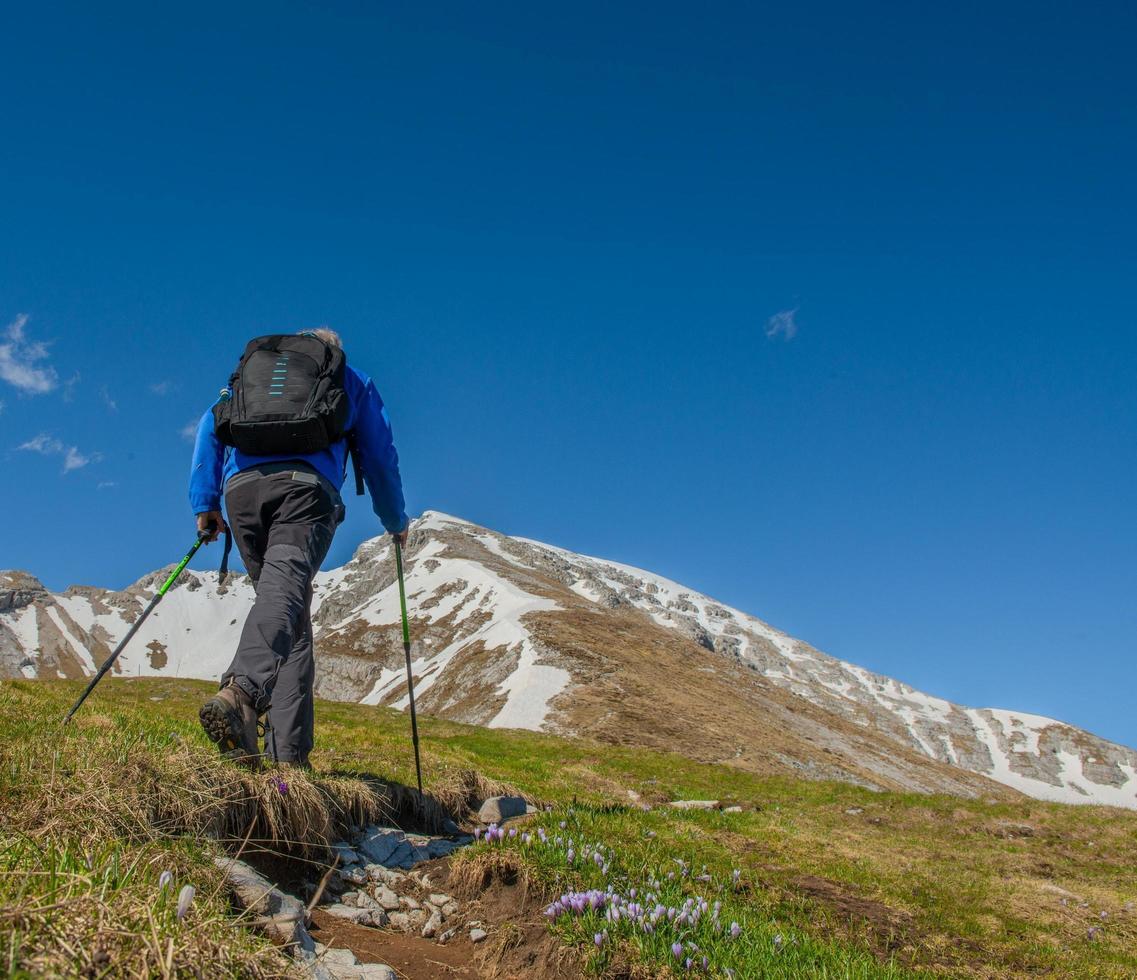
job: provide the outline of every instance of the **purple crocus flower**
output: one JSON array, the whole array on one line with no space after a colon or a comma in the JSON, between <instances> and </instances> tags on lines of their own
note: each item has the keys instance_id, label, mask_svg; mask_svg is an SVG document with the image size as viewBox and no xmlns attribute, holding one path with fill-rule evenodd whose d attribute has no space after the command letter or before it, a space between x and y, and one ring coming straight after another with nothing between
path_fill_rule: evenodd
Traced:
<instances>
[{"instance_id":1,"label":"purple crocus flower","mask_svg":"<svg viewBox=\"0 0 1137 980\"><path fill-rule=\"evenodd\" d=\"M740 925L736 922L732 921L729 929L731 937L737 939L741 933L741 929Z\"/></svg>"},{"instance_id":2,"label":"purple crocus flower","mask_svg":"<svg viewBox=\"0 0 1137 980\"><path fill-rule=\"evenodd\" d=\"M675 958L680 958L683 953L683 946L681 942L676 942L672 944L671 950Z\"/></svg>"},{"instance_id":3,"label":"purple crocus flower","mask_svg":"<svg viewBox=\"0 0 1137 980\"><path fill-rule=\"evenodd\" d=\"M569 848L566 854L567 861L570 865L574 862L575 858L575 851L571 848Z\"/></svg>"},{"instance_id":4,"label":"purple crocus flower","mask_svg":"<svg viewBox=\"0 0 1137 980\"><path fill-rule=\"evenodd\" d=\"M477 841L481 839L482 832L481 828L474 828L474 836Z\"/></svg>"},{"instance_id":5,"label":"purple crocus flower","mask_svg":"<svg viewBox=\"0 0 1137 980\"><path fill-rule=\"evenodd\" d=\"M194 886L187 884L180 890L177 907L177 919L182 920L188 912L194 898L196 891Z\"/></svg>"},{"instance_id":6,"label":"purple crocus flower","mask_svg":"<svg viewBox=\"0 0 1137 980\"><path fill-rule=\"evenodd\" d=\"M601 933L596 933L594 936L594 942L597 948L602 947L604 940L604 935Z\"/></svg>"},{"instance_id":7,"label":"purple crocus flower","mask_svg":"<svg viewBox=\"0 0 1137 980\"><path fill-rule=\"evenodd\" d=\"M173 881L173 876L172 872L168 870L164 870L160 875L158 881L158 889L160 892L165 890Z\"/></svg>"}]
</instances>

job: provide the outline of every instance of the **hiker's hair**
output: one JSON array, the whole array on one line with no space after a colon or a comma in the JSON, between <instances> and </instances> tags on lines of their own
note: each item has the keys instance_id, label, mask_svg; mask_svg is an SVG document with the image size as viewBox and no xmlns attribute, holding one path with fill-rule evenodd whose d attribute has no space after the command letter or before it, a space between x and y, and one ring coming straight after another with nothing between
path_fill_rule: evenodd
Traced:
<instances>
[{"instance_id":1,"label":"hiker's hair","mask_svg":"<svg viewBox=\"0 0 1137 980\"><path fill-rule=\"evenodd\" d=\"M338 333L325 326L314 329L302 331L302 334L314 336L329 345L343 350L343 346L342 341Z\"/></svg>"}]
</instances>

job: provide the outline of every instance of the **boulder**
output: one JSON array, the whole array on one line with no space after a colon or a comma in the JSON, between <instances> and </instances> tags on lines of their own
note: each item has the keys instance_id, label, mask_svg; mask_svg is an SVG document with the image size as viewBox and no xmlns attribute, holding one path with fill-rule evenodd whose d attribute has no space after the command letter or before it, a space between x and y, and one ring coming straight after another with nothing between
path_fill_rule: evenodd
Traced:
<instances>
[{"instance_id":1,"label":"boulder","mask_svg":"<svg viewBox=\"0 0 1137 980\"><path fill-rule=\"evenodd\" d=\"M516 796L496 796L485 800L481 805L478 812L478 820L484 824L495 823L499 824L510 818L525 815L527 811L527 803L523 798Z\"/></svg>"}]
</instances>

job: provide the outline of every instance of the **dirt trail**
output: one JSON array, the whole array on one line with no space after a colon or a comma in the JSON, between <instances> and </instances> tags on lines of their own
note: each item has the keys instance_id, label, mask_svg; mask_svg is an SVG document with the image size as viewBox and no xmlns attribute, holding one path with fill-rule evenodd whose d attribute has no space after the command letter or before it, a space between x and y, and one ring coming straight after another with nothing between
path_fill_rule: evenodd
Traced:
<instances>
[{"instance_id":1,"label":"dirt trail","mask_svg":"<svg viewBox=\"0 0 1137 980\"><path fill-rule=\"evenodd\" d=\"M528 890L526 883L510 873L491 873L471 891L469 881L450 874L450 857L419 864L415 870L430 875L431 888L462 895L462 911L454 937L445 944L390 929L379 929L361 925L314 910L311 931L314 939L327 946L350 949L361 962L383 962L394 969L401 980L451 980L458 977L473 980L504 980L541 977L550 980L575 980L583 975L573 952L563 947L548 929L542 911L545 904ZM470 923L479 923L488 935L479 944L470 940Z\"/></svg>"}]
</instances>

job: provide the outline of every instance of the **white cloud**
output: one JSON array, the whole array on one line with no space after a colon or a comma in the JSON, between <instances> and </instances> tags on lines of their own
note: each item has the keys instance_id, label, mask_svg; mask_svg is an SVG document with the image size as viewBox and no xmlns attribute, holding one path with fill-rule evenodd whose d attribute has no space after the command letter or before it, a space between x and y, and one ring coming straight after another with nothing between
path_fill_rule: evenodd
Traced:
<instances>
[{"instance_id":1,"label":"white cloud","mask_svg":"<svg viewBox=\"0 0 1137 980\"><path fill-rule=\"evenodd\" d=\"M81 453L75 446L71 446L66 449L64 461L63 472L66 473L76 469L80 469L101 458L99 454L95 453L89 455Z\"/></svg>"},{"instance_id":2,"label":"white cloud","mask_svg":"<svg viewBox=\"0 0 1137 980\"><path fill-rule=\"evenodd\" d=\"M117 403L111 396L106 386L103 386L100 393L106 407L109 412L113 413L117 413L118 409Z\"/></svg>"},{"instance_id":3,"label":"white cloud","mask_svg":"<svg viewBox=\"0 0 1137 980\"><path fill-rule=\"evenodd\" d=\"M196 434L200 419L187 422L179 431L179 435L187 442L194 442L196 439Z\"/></svg>"},{"instance_id":4,"label":"white cloud","mask_svg":"<svg viewBox=\"0 0 1137 980\"><path fill-rule=\"evenodd\" d=\"M32 451L45 455L62 453L64 450L64 446L59 440L44 434L40 434L17 447L18 450Z\"/></svg>"},{"instance_id":5,"label":"white cloud","mask_svg":"<svg viewBox=\"0 0 1137 980\"><path fill-rule=\"evenodd\" d=\"M117 487L118 485L116 481L102 481L97 484L96 490L100 490Z\"/></svg>"},{"instance_id":6,"label":"white cloud","mask_svg":"<svg viewBox=\"0 0 1137 980\"><path fill-rule=\"evenodd\" d=\"M18 446L16 450L35 452L45 456L60 455L64 456L62 473L66 474L74 470L80 469L94 462L98 462L103 457L98 453L83 453L75 446L66 446L59 440L46 434L42 433L32 439Z\"/></svg>"},{"instance_id":7,"label":"white cloud","mask_svg":"<svg viewBox=\"0 0 1137 980\"><path fill-rule=\"evenodd\" d=\"M766 336L771 339L781 334L787 342L794 338L798 330L796 319L797 307L792 309L781 311L769 317L765 330Z\"/></svg>"},{"instance_id":8,"label":"white cloud","mask_svg":"<svg viewBox=\"0 0 1137 980\"><path fill-rule=\"evenodd\" d=\"M164 396L170 392L174 386L173 382L167 379L159 382L153 383L148 386L150 391L159 397Z\"/></svg>"},{"instance_id":9,"label":"white cloud","mask_svg":"<svg viewBox=\"0 0 1137 980\"><path fill-rule=\"evenodd\" d=\"M48 360L47 345L42 342L32 342L27 339L25 328L28 318L25 314L20 314L7 326L0 344L0 378L27 394L43 394L51 391L58 386L58 375L50 365L38 363Z\"/></svg>"}]
</instances>

